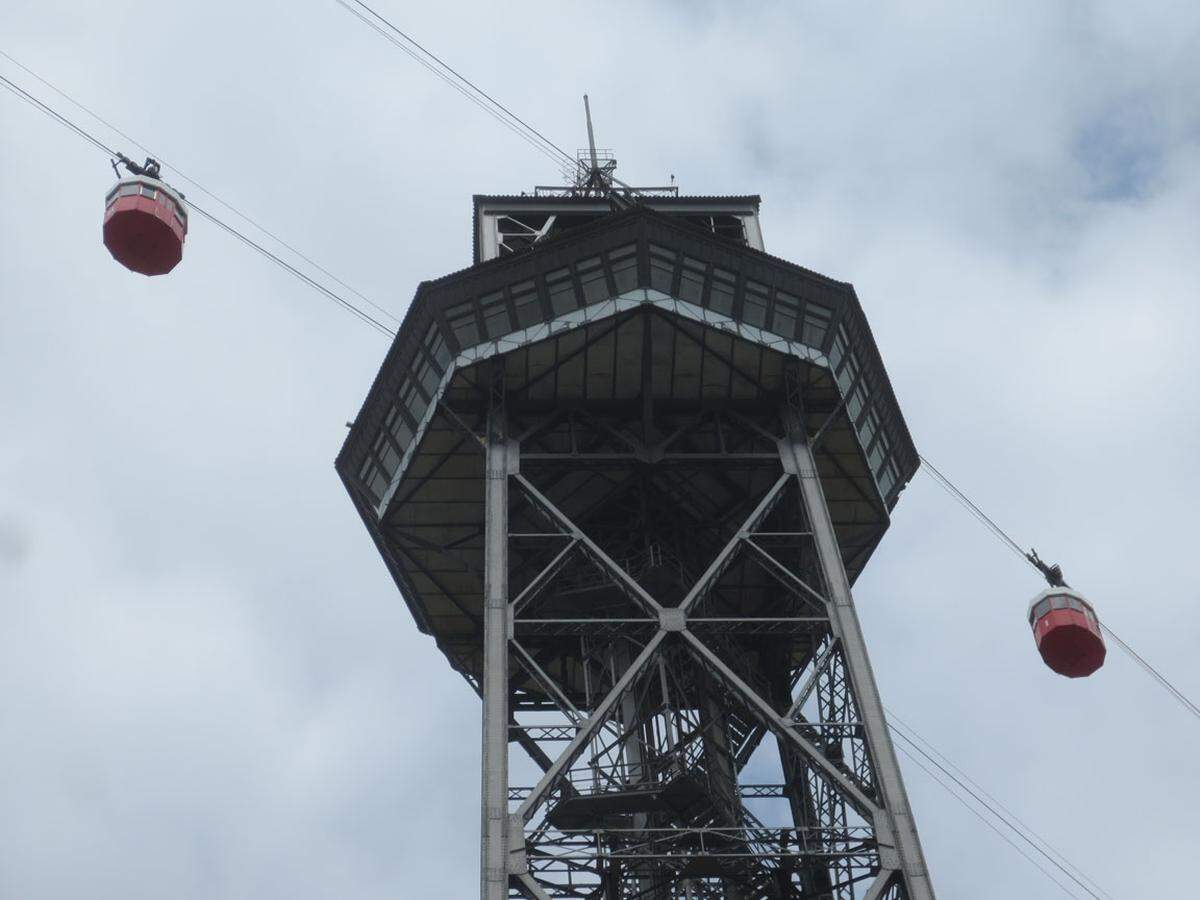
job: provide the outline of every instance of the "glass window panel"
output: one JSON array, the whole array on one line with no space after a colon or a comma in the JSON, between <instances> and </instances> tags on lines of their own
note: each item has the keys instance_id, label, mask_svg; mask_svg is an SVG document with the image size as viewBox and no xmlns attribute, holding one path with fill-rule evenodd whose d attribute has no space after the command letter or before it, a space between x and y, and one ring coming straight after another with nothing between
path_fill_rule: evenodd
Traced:
<instances>
[{"instance_id":1,"label":"glass window panel","mask_svg":"<svg viewBox=\"0 0 1200 900\"><path fill-rule=\"evenodd\" d=\"M536 289L535 283L531 281L514 285L511 289L513 301L519 327L528 327L542 320L543 316Z\"/></svg>"},{"instance_id":2,"label":"glass window panel","mask_svg":"<svg viewBox=\"0 0 1200 900\"><path fill-rule=\"evenodd\" d=\"M823 345L832 316L832 311L819 304L810 302L805 305L801 340L810 346L819 347Z\"/></svg>"},{"instance_id":3,"label":"glass window panel","mask_svg":"<svg viewBox=\"0 0 1200 900\"><path fill-rule=\"evenodd\" d=\"M1061 609L1066 608L1066 597L1059 595L1057 595L1050 598L1052 609Z\"/></svg>"},{"instance_id":4,"label":"glass window panel","mask_svg":"<svg viewBox=\"0 0 1200 900\"><path fill-rule=\"evenodd\" d=\"M844 357L846 346L846 342L843 328L839 328L838 332L835 337L829 353L829 358L832 368L836 370Z\"/></svg>"},{"instance_id":5,"label":"glass window panel","mask_svg":"<svg viewBox=\"0 0 1200 900\"><path fill-rule=\"evenodd\" d=\"M714 267L713 271L709 302L709 308L724 315L732 315L734 294L736 280L734 274Z\"/></svg>"},{"instance_id":6,"label":"glass window panel","mask_svg":"<svg viewBox=\"0 0 1200 900\"><path fill-rule=\"evenodd\" d=\"M852 393L847 401L846 406L849 417L852 422L857 422L860 415L865 404L865 391L862 385L859 385Z\"/></svg>"},{"instance_id":7,"label":"glass window panel","mask_svg":"<svg viewBox=\"0 0 1200 900\"><path fill-rule=\"evenodd\" d=\"M393 407L389 415L387 425L394 439L401 448L407 448L413 438L413 432L407 420L397 407Z\"/></svg>"},{"instance_id":8,"label":"glass window panel","mask_svg":"<svg viewBox=\"0 0 1200 900\"><path fill-rule=\"evenodd\" d=\"M784 337L791 338L795 335L797 322L799 314L799 298L778 290L776 296L772 319L771 331Z\"/></svg>"},{"instance_id":9,"label":"glass window panel","mask_svg":"<svg viewBox=\"0 0 1200 900\"><path fill-rule=\"evenodd\" d=\"M636 288L638 279L637 268L636 244L630 244L610 252L609 256L611 269L617 292L622 293Z\"/></svg>"},{"instance_id":10,"label":"glass window panel","mask_svg":"<svg viewBox=\"0 0 1200 900\"><path fill-rule=\"evenodd\" d=\"M446 313L447 320L461 347L469 347L479 343L480 337L473 304L465 303L449 308Z\"/></svg>"},{"instance_id":11,"label":"glass window panel","mask_svg":"<svg viewBox=\"0 0 1200 900\"><path fill-rule=\"evenodd\" d=\"M847 391L858 375L859 365L856 354L851 350L846 356L843 362L842 368L837 372L836 379L843 392Z\"/></svg>"},{"instance_id":12,"label":"glass window panel","mask_svg":"<svg viewBox=\"0 0 1200 900\"><path fill-rule=\"evenodd\" d=\"M864 447L870 446L878 430L879 420L874 408L869 407L858 428L858 432L861 442ZM888 447L885 435L881 435L877 447L882 448L882 453L886 454ZM872 462L872 471L878 471L878 463Z\"/></svg>"},{"instance_id":13,"label":"glass window panel","mask_svg":"<svg viewBox=\"0 0 1200 900\"><path fill-rule=\"evenodd\" d=\"M388 479L373 458L368 457L359 471L359 476L376 504L381 500L388 485Z\"/></svg>"},{"instance_id":14,"label":"glass window panel","mask_svg":"<svg viewBox=\"0 0 1200 900\"><path fill-rule=\"evenodd\" d=\"M508 311L502 292L496 292L480 298L480 309L484 320L485 332L488 338L495 338L513 331Z\"/></svg>"},{"instance_id":15,"label":"glass window panel","mask_svg":"<svg viewBox=\"0 0 1200 900\"><path fill-rule=\"evenodd\" d=\"M868 463L873 473L878 471L883 461L885 450L883 441L882 440L873 446L868 455Z\"/></svg>"},{"instance_id":16,"label":"glass window panel","mask_svg":"<svg viewBox=\"0 0 1200 900\"><path fill-rule=\"evenodd\" d=\"M389 478L394 475L399 465L401 457L396 448L389 442L385 440L378 454L379 460L385 473Z\"/></svg>"},{"instance_id":17,"label":"glass window panel","mask_svg":"<svg viewBox=\"0 0 1200 900\"><path fill-rule=\"evenodd\" d=\"M608 298L609 293L606 278L599 257L586 260L578 264L578 270L581 290L583 294L585 304L592 304Z\"/></svg>"},{"instance_id":18,"label":"glass window panel","mask_svg":"<svg viewBox=\"0 0 1200 900\"><path fill-rule=\"evenodd\" d=\"M685 257L680 277L679 298L688 302L699 305L703 294L706 268L704 262Z\"/></svg>"},{"instance_id":19,"label":"glass window panel","mask_svg":"<svg viewBox=\"0 0 1200 900\"><path fill-rule=\"evenodd\" d=\"M440 380L440 375L428 360L420 358L415 369L415 373L417 380L421 385L426 395L432 397L434 394Z\"/></svg>"},{"instance_id":20,"label":"glass window panel","mask_svg":"<svg viewBox=\"0 0 1200 900\"><path fill-rule=\"evenodd\" d=\"M387 489L389 480L379 468L373 468L371 476L368 482L368 487L377 502L381 501Z\"/></svg>"},{"instance_id":21,"label":"glass window panel","mask_svg":"<svg viewBox=\"0 0 1200 900\"><path fill-rule=\"evenodd\" d=\"M424 346L440 371L445 371L450 359L450 352L435 322L428 330L425 336Z\"/></svg>"},{"instance_id":22,"label":"glass window panel","mask_svg":"<svg viewBox=\"0 0 1200 900\"><path fill-rule=\"evenodd\" d=\"M896 482L897 478L896 470L894 464L889 462L880 476L880 487L882 492L885 496L889 494Z\"/></svg>"},{"instance_id":23,"label":"glass window panel","mask_svg":"<svg viewBox=\"0 0 1200 900\"><path fill-rule=\"evenodd\" d=\"M749 324L759 327L763 327L766 321L768 290L766 285L751 281L747 281L743 303L742 319Z\"/></svg>"},{"instance_id":24,"label":"glass window panel","mask_svg":"<svg viewBox=\"0 0 1200 900\"><path fill-rule=\"evenodd\" d=\"M423 396L410 379L406 379L401 392L401 398L402 402L409 412L413 421L419 424L428 408L428 400Z\"/></svg>"},{"instance_id":25,"label":"glass window panel","mask_svg":"<svg viewBox=\"0 0 1200 900\"><path fill-rule=\"evenodd\" d=\"M578 303L575 293L573 280L569 269L561 269L547 275L548 290L552 312L556 317L578 308Z\"/></svg>"},{"instance_id":26,"label":"glass window panel","mask_svg":"<svg viewBox=\"0 0 1200 900\"><path fill-rule=\"evenodd\" d=\"M157 194L157 190L155 188L148 185L142 185L140 191L141 195L150 198L155 198Z\"/></svg>"},{"instance_id":27,"label":"glass window panel","mask_svg":"<svg viewBox=\"0 0 1200 900\"><path fill-rule=\"evenodd\" d=\"M650 265L651 287L665 293L671 293L677 255L673 251L651 244L650 249Z\"/></svg>"}]
</instances>

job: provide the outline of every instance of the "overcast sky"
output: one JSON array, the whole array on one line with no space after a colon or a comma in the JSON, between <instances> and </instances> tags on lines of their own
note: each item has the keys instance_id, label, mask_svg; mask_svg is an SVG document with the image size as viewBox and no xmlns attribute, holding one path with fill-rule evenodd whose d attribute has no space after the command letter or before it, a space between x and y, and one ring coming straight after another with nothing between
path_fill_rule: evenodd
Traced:
<instances>
[{"instance_id":1,"label":"overcast sky","mask_svg":"<svg viewBox=\"0 0 1200 900\"><path fill-rule=\"evenodd\" d=\"M0 894L2 900L307 900L471 897L478 881L478 700L414 625L333 471L332 460L387 348L379 336L204 221L193 221L183 262L168 278L147 279L120 269L100 243L103 197L114 177L98 152L7 93L0 94ZM379 0L380 9L567 148L585 141L580 94L591 93L599 143L615 148L625 181L660 184L673 173L686 193L761 193L768 251L856 285L918 447L1022 542L1059 561L1109 624L1194 697L1200 696L1200 580L1196 560L1200 295L1200 6L1194 3L807 4L418 4ZM469 265L472 192L517 192L555 179L554 166L332 3L8 1L0 14L0 46L399 316L419 282ZM856 592L884 702L1120 900L1180 894L1200 844L1200 725L1116 650L1096 676L1070 682L1042 667L1023 615L1038 578L919 473ZM1068 897L907 761L902 760L935 883L942 898ZM0 71L85 123L81 115L2 58ZM130 143L87 123L132 156Z\"/></svg>"}]
</instances>

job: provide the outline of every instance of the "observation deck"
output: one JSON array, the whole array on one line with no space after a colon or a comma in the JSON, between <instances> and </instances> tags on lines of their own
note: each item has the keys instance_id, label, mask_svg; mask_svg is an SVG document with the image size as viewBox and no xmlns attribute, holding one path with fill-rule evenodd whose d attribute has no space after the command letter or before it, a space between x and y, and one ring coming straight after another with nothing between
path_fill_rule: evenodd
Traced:
<instances>
[{"instance_id":1,"label":"observation deck","mask_svg":"<svg viewBox=\"0 0 1200 900\"><path fill-rule=\"evenodd\" d=\"M634 579L651 586L670 605L741 521L738 511L764 493L778 473L782 408L791 402L817 447L815 458L845 569L852 580L860 573L889 525L889 514L919 461L854 288L763 252L757 219L758 197L655 197L616 211L604 198L476 197L474 266L419 285L407 315L337 459L337 469L421 630L433 635L454 666L474 682L480 672L484 570L484 457L480 449L497 368L502 372L510 440L519 443L520 471ZM564 560L553 601L540 614L560 618L581 603L614 619L637 619L627 600L582 558ZM563 545L547 539L545 517L529 505L513 511L512 597L516 597ZM764 633L786 627L770 622L774 582L759 569L742 562L733 616L759 613ZM535 619L514 627L536 633Z\"/></svg>"}]
</instances>

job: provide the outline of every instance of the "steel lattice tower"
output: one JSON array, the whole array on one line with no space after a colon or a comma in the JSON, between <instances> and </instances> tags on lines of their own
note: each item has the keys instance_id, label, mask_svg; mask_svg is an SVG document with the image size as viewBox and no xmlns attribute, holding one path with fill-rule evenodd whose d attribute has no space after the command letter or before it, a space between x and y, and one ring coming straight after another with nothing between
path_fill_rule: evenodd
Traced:
<instances>
[{"instance_id":1,"label":"steel lattice tower","mask_svg":"<svg viewBox=\"0 0 1200 900\"><path fill-rule=\"evenodd\" d=\"M338 470L415 619L483 699L482 897L933 899L932 889L852 598L851 585L882 537L899 493L917 468L917 456L853 287L763 253L756 197L680 197L672 191L615 192L581 184L577 189L475 199L475 265L421 286L338 459ZM512 772L526 764L529 786L510 783ZM777 775L771 784L753 778L768 768Z\"/></svg>"}]
</instances>

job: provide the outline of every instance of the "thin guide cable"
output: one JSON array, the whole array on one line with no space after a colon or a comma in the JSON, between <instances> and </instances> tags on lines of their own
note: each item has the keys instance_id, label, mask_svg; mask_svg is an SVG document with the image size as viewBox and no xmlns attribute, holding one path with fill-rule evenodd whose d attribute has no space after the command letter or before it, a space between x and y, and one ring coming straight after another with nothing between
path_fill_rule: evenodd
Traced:
<instances>
[{"instance_id":1,"label":"thin guide cable","mask_svg":"<svg viewBox=\"0 0 1200 900\"><path fill-rule=\"evenodd\" d=\"M349 312L374 329L387 336L394 337L395 331L349 301L314 279L232 226L190 201L186 201L189 208L238 239ZM89 132L0 73L0 84L16 96L69 129L111 158L118 154Z\"/></svg>"}]
</instances>

